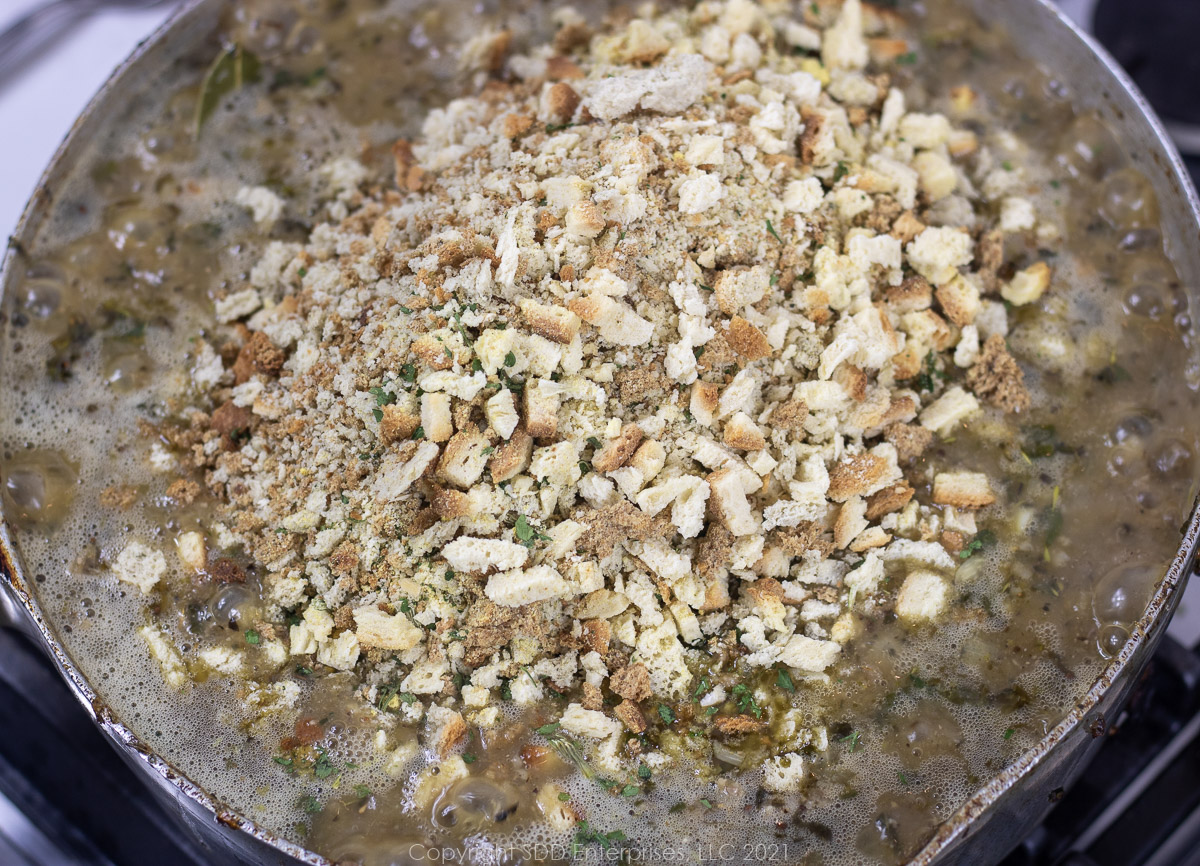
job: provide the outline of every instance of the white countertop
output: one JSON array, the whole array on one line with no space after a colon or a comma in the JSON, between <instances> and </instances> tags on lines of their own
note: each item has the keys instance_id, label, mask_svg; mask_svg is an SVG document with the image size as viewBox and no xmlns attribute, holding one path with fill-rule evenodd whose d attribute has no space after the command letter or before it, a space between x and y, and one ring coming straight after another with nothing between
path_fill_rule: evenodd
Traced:
<instances>
[{"instance_id":1,"label":"white countertop","mask_svg":"<svg viewBox=\"0 0 1200 866\"><path fill-rule=\"evenodd\" d=\"M0 130L4 130L0 148L0 237L6 238L13 232L25 204L49 160L73 122L112 71L124 59L167 18L176 3L168 2L147 10L109 10L82 20L23 74L0 85ZM0 4L0 28L7 25L44 0L3 0Z\"/></svg>"},{"instance_id":2,"label":"white countertop","mask_svg":"<svg viewBox=\"0 0 1200 866\"><path fill-rule=\"evenodd\" d=\"M77 116L111 72L132 50L167 18L175 3L169 2L146 11L111 10L81 22L22 76L0 87L0 129L5 131L0 149L0 238L11 234L41 172ZM1200 580L1196 580L1184 598L1169 632L1188 645L1200 643ZM1 27L36 5L40 0L4 0L0 21ZM1079 6L1084 0L1070 0Z\"/></svg>"}]
</instances>

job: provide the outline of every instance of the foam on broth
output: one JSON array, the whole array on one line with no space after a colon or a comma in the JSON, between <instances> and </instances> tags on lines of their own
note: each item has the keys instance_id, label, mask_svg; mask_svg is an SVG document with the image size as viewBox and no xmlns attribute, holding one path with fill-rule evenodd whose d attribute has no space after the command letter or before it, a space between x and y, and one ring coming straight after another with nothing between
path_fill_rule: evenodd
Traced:
<instances>
[{"instance_id":1,"label":"foam on broth","mask_svg":"<svg viewBox=\"0 0 1200 866\"><path fill-rule=\"evenodd\" d=\"M386 183L387 146L449 92L456 19L445 8L405 14L356 0L283 11L278 3L249 3L226 26L299 81L325 66L340 92L263 82L231 100L192 141L190 123L199 77L215 48L207 44L141 94L125 116L90 144L33 243L14 263L18 275L4 301L0 442L5 507L43 607L81 669L122 720L205 789L259 823L334 858L363 858L366 863L409 862L411 845L466 845L480 862L567 858L576 828L553 833L527 809L511 831L469 835L413 822L405 781L385 772L373 741L378 724L347 685L300 681L303 706L319 706L332 720L338 773L323 780L287 775L273 759L285 728L244 729L238 682L216 675L180 694L166 688L136 629L164 619L189 657L183 613L154 610L104 568L133 536L169 549L178 532L221 516L204 510L176 512L163 495L167 477L152 471L138 421L178 413L196 398L186 374L195 357L187 338L211 327L213 291L244 280L265 243L232 198L243 184L266 183L289 191L289 219L276 232L294 238L324 218L317 205L316 168L335 155L362 155ZM1013 57L1002 37L963 26L938 4L924 28L954 37L928 44L915 79L941 69L928 100L936 108L957 71L989 97L992 110L1033 153L1020 155L1048 210L1059 212L1070 256L1056 262L1057 280L1039 327L1070 338L1075 350L1026 371L1040 416L1074 452L1029 460L1014 449L991 449L981 470L1023 486L1005 541L963 562L955 585L973 616L916 637L892 623L861 639L848 654L844 678L812 689L813 722L828 725L831 748L810 754L811 779L801 798L763 796L754 768L727 782L699 776L687 763L655 777L653 795L630 802L577 775L555 779L592 828L624 831L634 857L679 850L680 860L719 859L826 863L903 860L976 789L1044 734L1091 684L1140 612L1173 553L1195 488L1197 367L1184 293L1154 237L1153 193L1130 178L1128 159L1041 74ZM519 776L518 742L490 744L472 771L504 782ZM137 505L124 509L101 507L100 492L116 483L137 488ZM980 440L969 432L938 449L980 461ZM295 43L284 44L260 21L295 17ZM519 33L545 25L545 9L511 16ZM1048 507L1062 511L1061 541L1046 546ZM1013 350L1026 362L1045 341L1014 339ZM69 365L69 378L46 375L52 358ZM354 786L367 786L374 802L364 811ZM421 74L436 74L445 84L423 90ZM394 84L378 79L378 69L401 70ZM361 38L366 26L386 35L377 43ZM305 812L307 797L321 800L320 814ZM100 335L82 340L81 320Z\"/></svg>"}]
</instances>

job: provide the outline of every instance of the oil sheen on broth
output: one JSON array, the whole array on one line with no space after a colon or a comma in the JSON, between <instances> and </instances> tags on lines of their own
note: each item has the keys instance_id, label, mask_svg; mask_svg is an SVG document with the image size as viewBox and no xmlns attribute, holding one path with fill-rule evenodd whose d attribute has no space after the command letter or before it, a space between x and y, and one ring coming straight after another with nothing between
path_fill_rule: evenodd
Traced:
<instances>
[{"instance_id":1,"label":"oil sheen on broth","mask_svg":"<svg viewBox=\"0 0 1200 866\"><path fill-rule=\"evenodd\" d=\"M293 204L271 237L302 241L316 216L316 171L330 157L350 152L386 179L392 140L414 132L426 110L460 91L452 47L463 37L460 17L434 3L403 15L370 0L303 4L249 2L222 23L222 33L262 57L266 74L221 105L194 139L193 122L202 75L221 45L215 34L164 69L92 141L33 241L11 260L16 277L4 299L0 416L4 509L42 604L79 666L121 719L195 781L253 820L335 859L375 864L410 862L410 844L470 845L474 856L509 863L533 842L569 846L579 831L551 832L531 806L535 791L553 783L593 831L645 851L681 848L691 860L715 844L734 859L814 863L903 862L962 801L1060 720L1122 646L1179 542L1179 529L1195 493L1197 366L1185 293L1163 251L1154 194L1103 124L1074 110L1063 86L1019 59L1019 49L938 2L914 20L921 52L901 81L912 107L941 107L951 86L967 82L984 96L992 124L1030 145L1029 178L1060 216L1063 242L1054 287L1040 305L1012 312L1010 347L1023 365L1036 404L1007 449L980 445L970 429L933 447L942 462L969 464L1006 484L1012 509L980 518L997 542L964 560L955 579L961 616L933 632L912 631L890 617L873 618L825 686L806 686L814 720L827 720L828 749L806 753L811 778L801 797L769 795L757 785L753 749L716 756L717 768L746 767L740 776L660 774L627 799L580 775L532 731L561 713L562 701L512 718L472 746L472 774L415 817L375 751L373 709L353 696L354 676L333 673L312 684L286 664L278 676L300 683L302 714L328 726L329 773L293 776L275 758L291 727L243 725L245 682L214 676L183 697L166 688L135 631L149 620L141 595L100 575L130 535L163 542L209 522L221 506L202 497L180 509L165 497L163 476L150 472L138 422L156 422L178 406L189 336L211 326L213 293L244 280L264 241L233 196L245 184L284 190ZM148 616L172 624L186 660L188 633L236 644L261 610L255 575L245 583L174 590ZM505 19L521 41L549 27L549 11L538 6ZM676 752L708 749L679 736Z\"/></svg>"}]
</instances>

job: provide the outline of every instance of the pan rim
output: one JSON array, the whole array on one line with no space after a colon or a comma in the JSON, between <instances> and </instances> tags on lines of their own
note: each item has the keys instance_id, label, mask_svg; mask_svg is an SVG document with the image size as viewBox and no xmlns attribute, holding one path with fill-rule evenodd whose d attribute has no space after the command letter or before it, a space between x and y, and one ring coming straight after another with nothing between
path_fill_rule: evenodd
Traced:
<instances>
[{"instance_id":1,"label":"pan rim","mask_svg":"<svg viewBox=\"0 0 1200 866\"><path fill-rule=\"evenodd\" d=\"M1121 651L1114 657L1067 715L1005 769L995 775L935 829L929 841L907 861L907 866L929 866L971 832L975 821L1085 722L1137 655L1148 655L1162 636L1200 550L1200 496L1192 504L1176 553ZM192 780L125 725L95 691L54 632L23 575L24 571L0 502L0 593L8 592L23 618L27 634L40 643L75 696L118 751L142 764L164 784L209 814L216 822L238 830L297 861L314 866L334 866L333 861L279 835L228 806ZM111 93L127 75L189 19L207 7L219 8L230 0L186 0L111 73L71 127L49 161L21 215L0 265L0 296L11 277L22 239L38 230L39 206L54 175L70 156L71 148L90 119L104 111ZM1200 201L1181 158L1162 123L1131 79L1102 46L1047 0L1029 0L1073 34L1101 61L1122 91L1128 94L1149 126L1168 165L1168 174L1179 183L1191 217L1194 234L1200 231ZM6 599L0 598L0 624L4 617Z\"/></svg>"}]
</instances>

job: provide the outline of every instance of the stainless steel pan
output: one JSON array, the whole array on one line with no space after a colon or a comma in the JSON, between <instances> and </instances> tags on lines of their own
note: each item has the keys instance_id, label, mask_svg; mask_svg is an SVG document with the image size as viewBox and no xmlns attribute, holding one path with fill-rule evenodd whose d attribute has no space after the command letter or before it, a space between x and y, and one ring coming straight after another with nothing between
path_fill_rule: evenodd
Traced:
<instances>
[{"instance_id":1,"label":"stainless steel pan","mask_svg":"<svg viewBox=\"0 0 1200 866\"><path fill-rule=\"evenodd\" d=\"M1121 653L1069 714L1035 746L977 792L953 817L941 825L912 864L995 863L1040 820L1086 765L1164 631L1195 560L1200 536L1200 513L1193 507L1175 558ZM980 17L1016 33L1020 51L1066 84L1081 105L1098 113L1155 188L1160 208L1164 240L1195 310L1200 308L1200 204L1179 156L1146 101L1109 55L1045 0L972 1ZM41 608L15 552L8 527L0 521L0 624L19 629L43 647L78 698L118 751L168 807L193 833L199 846L221 864L235 858L257 864L328 863L325 859L269 832L226 807L179 772L119 720L68 655ZM55 203L55 192L74 166L85 143L122 111L138 82L216 30L221 10L232 0L195 0L184 7L110 78L77 122L46 171L9 247L0 291L13 291L16 250L32 243Z\"/></svg>"}]
</instances>

